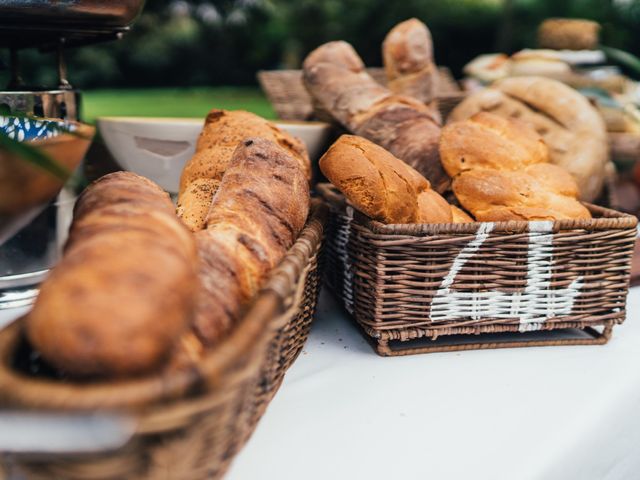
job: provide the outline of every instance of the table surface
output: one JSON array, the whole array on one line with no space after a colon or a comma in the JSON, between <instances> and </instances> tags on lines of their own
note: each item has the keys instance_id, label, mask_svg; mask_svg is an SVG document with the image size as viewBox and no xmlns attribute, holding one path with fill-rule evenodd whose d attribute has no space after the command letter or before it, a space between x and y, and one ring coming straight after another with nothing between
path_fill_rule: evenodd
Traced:
<instances>
[{"instance_id":1,"label":"table surface","mask_svg":"<svg viewBox=\"0 0 640 480\"><path fill-rule=\"evenodd\" d=\"M252 438L234 461L227 480L278 479L426 479L581 479L639 479L640 473L640 325L636 318L640 309L640 288L633 288L628 299L628 322L614 329L613 339L606 346L550 347L436 353L416 356L383 358L376 355L354 325L328 294L323 294L309 340L265 414ZM24 311L0 311L0 326Z\"/></svg>"}]
</instances>

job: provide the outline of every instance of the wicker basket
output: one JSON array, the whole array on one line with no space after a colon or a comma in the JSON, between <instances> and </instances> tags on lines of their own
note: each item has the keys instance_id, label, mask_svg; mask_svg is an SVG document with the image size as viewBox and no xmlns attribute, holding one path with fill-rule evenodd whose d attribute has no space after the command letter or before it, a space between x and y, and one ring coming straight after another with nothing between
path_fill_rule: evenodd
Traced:
<instances>
[{"instance_id":1,"label":"wicker basket","mask_svg":"<svg viewBox=\"0 0 640 480\"><path fill-rule=\"evenodd\" d=\"M331 206L333 216L328 229L326 282L375 345L380 355L402 355L427 352L536 345L566 345L607 343L614 325L624 321L631 258L635 241L637 219L633 216L587 204L594 219L547 222L514 222L418 225L385 225L366 218L346 204L343 196L327 183L317 189ZM543 334L551 330L562 330L563 336Z\"/></svg>"},{"instance_id":2,"label":"wicker basket","mask_svg":"<svg viewBox=\"0 0 640 480\"><path fill-rule=\"evenodd\" d=\"M276 70L274 71L260 71L257 76L260 84L267 96L279 118L286 120L307 120L316 119L316 112L312 100L303 83L301 70ZM438 107L443 118L464 98L465 94L457 84L448 68L439 66L438 101ZM377 81L383 85L388 84L383 68L368 68L367 72ZM319 119L326 121L327 117L323 116Z\"/></svg>"},{"instance_id":3,"label":"wicker basket","mask_svg":"<svg viewBox=\"0 0 640 480\"><path fill-rule=\"evenodd\" d=\"M269 281L230 336L206 357L196 371L114 383L86 384L64 383L45 377L31 377L15 367L16 358L25 353L20 319L0 333L0 406L5 419L19 420L34 410L48 419L70 414L69 420L89 421L99 414L114 419L109 428L111 444L99 450L88 449L61 451L59 445L30 450L7 448L0 459L18 475L38 479L216 479L223 475L234 456L252 433L257 422L280 385L286 370L300 352L308 334L318 295L319 255L328 209L316 201L310 218L299 239L273 273Z\"/></svg>"}]
</instances>

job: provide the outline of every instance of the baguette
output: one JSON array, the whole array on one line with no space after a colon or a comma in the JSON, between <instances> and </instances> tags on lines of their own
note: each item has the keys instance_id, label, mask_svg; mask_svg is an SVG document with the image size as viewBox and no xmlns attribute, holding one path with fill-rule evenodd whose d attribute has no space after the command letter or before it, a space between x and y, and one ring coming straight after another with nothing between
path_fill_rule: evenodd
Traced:
<instances>
[{"instance_id":1,"label":"baguette","mask_svg":"<svg viewBox=\"0 0 640 480\"><path fill-rule=\"evenodd\" d=\"M244 111L229 111L213 109L208 115L203 129L198 140L195 154L187 163L181 175L177 209L177 214L192 231L198 231L204 228L213 197L219 186L224 173L238 144L247 137L258 137L273 141L287 152L297 161L308 180L311 175L311 166L307 151L303 143L295 137L280 129L272 123L254 114Z\"/></svg>"},{"instance_id":2,"label":"baguette","mask_svg":"<svg viewBox=\"0 0 640 480\"><path fill-rule=\"evenodd\" d=\"M33 309L26 318L26 335L33 346L53 366L73 376L130 376L144 374L161 366L168 358L178 339L188 327L195 304L197 256L194 238L176 217L169 196L150 180L128 172L118 172L103 177L88 187L78 200L70 233L62 259L43 283Z\"/></svg>"},{"instance_id":3,"label":"baguette","mask_svg":"<svg viewBox=\"0 0 640 480\"><path fill-rule=\"evenodd\" d=\"M260 138L248 138L241 142L235 150L206 219L207 228L195 233L200 257L199 275L201 280L201 288L198 296L194 324L194 331L198 339L207 347L216 343L238 320L242 309L257 292L270 270L276 266L295 241L305 224L309 209L309 187L306 174L298 159L272 141Z\"/></svg>"},{"instance_id":4,"label":"baguette","mask_svg":"<svg viewBox=\"0 0 640 480\"><path fill-rule=\"evenodd\" d=\"M357 209L372 218L381 222L394 224L419 223L450 223L453 218L451 207L438 193L431 189L430 183L416 171L381 147L363 138L351 135L342 135L329 149L320 160L320 168L323 173L345 196Z\"/></svg>"},{"instance_id":5,"label":"baguette","mask_svg":"<svg viewBox=\"0 0 640 480\"><path fill-rule=\"evenodd\" d=\"M416 18L412 18L398 24L387 34L382 47L384 66L390 90L395 93L413 97L426 104L436 100L438 74L433 55L433 46L430 32L425 24Z\"/></svg>"},{"instance_id":6,"label":"baguette","mask_svg":"<svg viewBox=\"0 0 640 480\"><path fill-rule=\"evenodd\" d=\"M441 165L438 152L438 141L440 134L439 116L434 110L418 100L407 96L397 95L377 83L365 70L361 59L348 43L340 41L322 45L308 55L303 64L303 79L306 87L314 99L352 133L368 139L383 147L427 178L438 192L443 192L449 186L449 179Z\"/></svg>"}]
</instances>

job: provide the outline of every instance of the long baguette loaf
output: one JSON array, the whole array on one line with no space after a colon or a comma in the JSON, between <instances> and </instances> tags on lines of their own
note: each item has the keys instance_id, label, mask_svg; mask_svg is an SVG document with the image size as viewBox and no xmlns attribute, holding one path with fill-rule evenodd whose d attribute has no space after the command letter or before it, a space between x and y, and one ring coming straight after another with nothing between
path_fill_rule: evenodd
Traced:
<instances>
[{"instance_id":1,"label":"long baguette loaf","mask_svg":"<svg viewBox=\"0 0 640 480\"><path fill-rule=\"evenodd\" d=\"M29 340L48 362L71 375L127 376L141 374L158 368L167 359L179 337L188 327L194 307L197 287L197 253L194 238L176 217L169 196L152 182L133 173L119 172L101 178L86 189L78 201L69 239L62 259L43 283L34 307L27 317L26 330Z\"/></svg>"},{"instance_id":2,"label":"long baguette loaf","mask_svg":"<svg viewBox=\"0 0 640 480\"><path fill-rule=\"evenodd\" d=\"M206 220L207 228L195 234L199 250L201 288L198 298L195 319L195 333L205 346L212 345L238 320L241 310L256 293L269 271L276 266L297 238L305 223L309 208L309 189L306 173L297 159L274 142L259 138L248 138L238 145L228 166Z\"/></svg>"},{"instance_id":3,"label":"long baguette loaf","mask_svg":"<svg viewBox=\"0 0 640 480\"><path fill-rule=\"evenodd\" d=\"M425 24L416 18L412 18L396 25L387 35L383 43L382 49L385 72L389 81L388 86L395 93L410 96L419 100L424 103L431 103L436 97L438 75L433 56L433 46L430 32Z\"/></svg>"},{"instance_id":4,"label":"long baguette loaf","mask_svg":"<svg viewBox=\"0 0 640 480\"><path fill-rule=\"evenodd\" d=\"M434 189L440 192L445 190L449 184L449 180L440 163L438 151L440 128L437 113L421 102L413 98L395 94L379 84L365 71L363 63L352 47L347 42L337 41L322 45L308 55L303 64L303 77L306 87L317 102L351 132L368 139L383 147L415 169L430 181Z\"/></svg>"},{"instance_id":5,"label":"long baguette loaf","mask_svg":"<svg viewBox=\"0 0 640 480\"><path fill-rule=\"evenodd\" d=\"M428 181L422 175L381 147L361 137L343 134L329 149L320 160L320 167L325 176L334 184L357 209L372 218L385 223L443 223L472 221L464 212L458 209L454 210L445 199L432 189Z\"/></svg>"},{"instance_id":6,"label":"long baguette loaf","mask_svg":"<svg viewBox=\"0 0 640 480\"><path fill-rule=\"evenodd\" d=\"M247 137L258 137L273 141L290 154L299 164L308 179L312 173L308 154L302 141L282 130L272 123L254 114L244 111L229 111L213 109L208 115L203 129L198 140L194 156L187 162L181 177L177 211L178 215L193 232L205 228L205 221L214 195L225 171L238 144Z\"/></svg>"}]
</instances>

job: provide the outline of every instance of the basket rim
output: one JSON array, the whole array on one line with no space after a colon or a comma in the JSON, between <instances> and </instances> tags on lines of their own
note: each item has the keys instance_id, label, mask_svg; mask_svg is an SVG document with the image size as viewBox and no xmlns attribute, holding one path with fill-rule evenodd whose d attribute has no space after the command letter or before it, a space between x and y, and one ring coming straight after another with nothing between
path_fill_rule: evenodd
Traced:
<instances>
[{"instance_id":1,"label":"basket rim","mask_svg":"<svg viewBox=\"0 0 640 480\"><path fill-rule=\"evenodd\" d=\"M417 224L386 224L372 219L363 214L353 207L353 218L360 225L375 234L399 236L415 236L461 234L476 234L482 224L493 224L492 233L512 234L527 233L531 231L531 224L537 222L531 221L471 222L465 223ZM576 230L607 230L628 229L636 227L639 220L633 215L585 202L581 202L593 214L600 215L596 218L557 220L551 222L552 226L551 232L556 233L561 231ZM345 209L350 206L349 201L330 183L326 182L316 185L317 192L332 206Z\"/></svg>"},{"instance_id":2,"label":"basket rim","mask_svg":"<svg viewBox=\"0 0 640 480\"><path fill-rule=\"evenodd\" d=\"M185 399L195 394L213 391L222 386L226 378L250 364L266 347L265 334L274 318L286 312L286 295L295 287L308 263L320 245L328 215L326 203L313 198L307 223L296 241L277 267L272 271L268 280L247 309L246 313L230 334L208 353L194 369L187 369L169 374L163 371L144 377L116 380L106 380L88 384L70 380L61 381L30 376L11 368L14 351L22 339L23 316L0 331L0 405L7 407L53 410L86 410L99 408L109 410L133 409Z\"/></svg>"}]
</instances>

